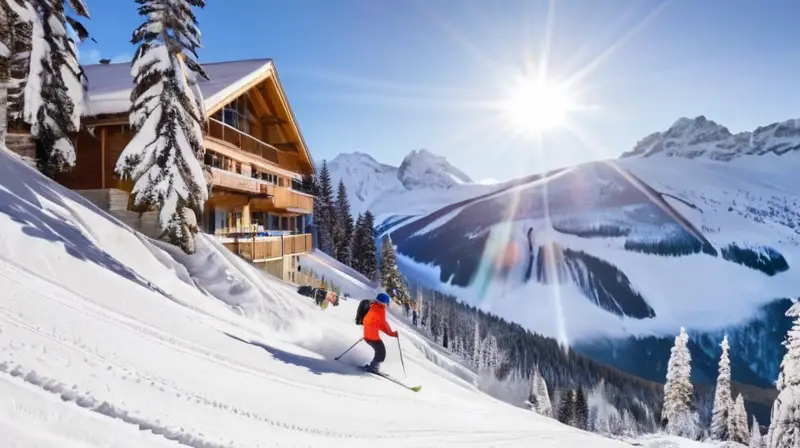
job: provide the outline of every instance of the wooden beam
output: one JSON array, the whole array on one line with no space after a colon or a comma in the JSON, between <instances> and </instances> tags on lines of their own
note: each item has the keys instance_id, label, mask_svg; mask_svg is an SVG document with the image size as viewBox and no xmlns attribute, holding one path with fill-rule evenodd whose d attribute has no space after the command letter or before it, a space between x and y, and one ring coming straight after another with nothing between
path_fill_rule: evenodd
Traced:
<instances>
[{"instance_id":1,"label":"wooden beam","mask_svg":"<svg viewBox=\"0 0 800 448\"><path fill-rule=\"evenodd\" d=\"M287 120L274 116L266 116L268 117L263 117L261 120L262 123L268 125L279 125L287 123Z\"/></svg>"},{"instance_id":2,"label":"wooden beam","mask_svg":"<svg viewBox=\"0 0 800 448\"><path fill-rule=\"evenodd\" d=\"M297 152L297 143L295 142L285 142L283 143L273 143L272 146L273 146L280 151L293 152Z\"/></svg>"},{"instance_id":3,"label":"wooden beam","mask_svg":"<svg viewBox=\"0 0 800 448\"><path fill-rule=\"evenodd\" d=\"M106 115L94 117L83 117L81 120L81 125L87 127L94 127L118 125L122 125L129 126L129 122L127 113L123 114Z\"/></svg>"},{"instance_id":4,"label":"wooden beam","mask_svg":"<svg viewBox=\"0 0 800 448\"><path fill-rule=\"evenodd\" d=\"M101 130L101 188L104 189L106 188L106 178L105 163L106 149L105 145L106 141L106 134L107 128L102 126Z\"/></svg>"},{"instance_id":5,"label":"wooden beam","mask_svg":"<svg viewBox=\"0 0 800 448\"><path fill-rule=\"evenodd\" d=\"M268 116L270 113L269 109L264 99L257 88L253 88L247 92L248 96L253 103L256 109L256 111L259 117Z\"/></svg>"},{"instance_id":6,"label":"wooden beam","mask_svg":"<svg viewBox=\"0 0 800 448\"><path fill-rule=\"evenodd\" d=\"M267 81L266 81L256 88L259 94L264 101L267 108L270 116L277 116L277 111L271 101L269 95L268 90Z\"/></svg>"}]
</instances>

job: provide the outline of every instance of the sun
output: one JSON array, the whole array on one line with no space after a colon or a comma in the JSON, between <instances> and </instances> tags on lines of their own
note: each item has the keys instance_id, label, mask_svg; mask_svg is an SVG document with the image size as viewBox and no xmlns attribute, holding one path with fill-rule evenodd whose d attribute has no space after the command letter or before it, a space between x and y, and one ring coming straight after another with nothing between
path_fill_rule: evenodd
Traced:
<instances>
[{"instance_id":1,"label":"sun","mask_svg":"<svg viewBox=\"0 0 800 448\"><path fill-rule=\"evenodd\" d=\"M520 78L512 85L502 106L505 121L516 130L527 133L533 133L546 131L562 126L567 118L573 103L567 90L564 86L539 78Z\"/></svg>"}]
</instances>

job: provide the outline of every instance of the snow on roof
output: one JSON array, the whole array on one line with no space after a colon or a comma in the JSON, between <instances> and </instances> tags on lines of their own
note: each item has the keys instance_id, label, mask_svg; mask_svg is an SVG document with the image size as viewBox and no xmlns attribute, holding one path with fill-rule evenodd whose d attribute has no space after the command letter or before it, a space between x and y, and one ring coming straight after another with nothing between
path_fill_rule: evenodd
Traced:
<instances>
[{"instance_id":1,"label":"snow on roof","mask_svg":"<svg viewBox=\"0 0 800 448\"><path fill-rule=\"evenodd\" d=\"M130 95L133 85L130 62L111 64L96 64L83 66L88 80L88 100L84 112L84 116L94 116L112 114L126 113L130 106ZM210 80L198 77L198 83L204 98L205 105L207 109L211 108L231 94L253 79L261 75L271 67L272 60L268 58L202 64Z\"/></svg>"}]
</instances>

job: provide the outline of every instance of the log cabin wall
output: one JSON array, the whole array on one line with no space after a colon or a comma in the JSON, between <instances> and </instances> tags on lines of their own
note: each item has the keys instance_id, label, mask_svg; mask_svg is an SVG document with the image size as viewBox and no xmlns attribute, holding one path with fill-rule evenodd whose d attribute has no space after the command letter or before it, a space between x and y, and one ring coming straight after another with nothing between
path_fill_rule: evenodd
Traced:
<instances>
[{"instance_id":1,"label":"log cabin wall","mask_svg":"<svg viewBox=\"0 0 800 448\"><path fill-rule=\"evenodd\" d=\"M71 189L82 190L114 188L130 192L133 185L131 181L122 181L114 171L120 155L132 137L132 133L127 125L118 124L110 125L94 126L91 133L84 129L77 135L76 154L76 166L70 171L57 174L55 181Z\"/></svg>"}]
</instances>

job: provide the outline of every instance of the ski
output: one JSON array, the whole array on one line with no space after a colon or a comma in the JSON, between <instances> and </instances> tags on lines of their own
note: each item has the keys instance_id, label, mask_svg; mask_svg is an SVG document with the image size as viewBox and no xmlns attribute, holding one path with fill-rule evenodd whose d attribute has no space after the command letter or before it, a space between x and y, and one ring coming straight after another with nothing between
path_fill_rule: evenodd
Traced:
<instances>
[{"instance_id":1,"label":"ski","mask_svg":"<svg viewBox=\"0 0 800 448\"><path fill-rule=\"evenodd\" d=\"M374 372L367 369L363 366L358 366L362 371L381 377L397 384L401 386L414 392L419 392L422 387L421 385L415 386L411 386L404 383L386 374L378 372Z\"/></svg>"}]
</instances>

